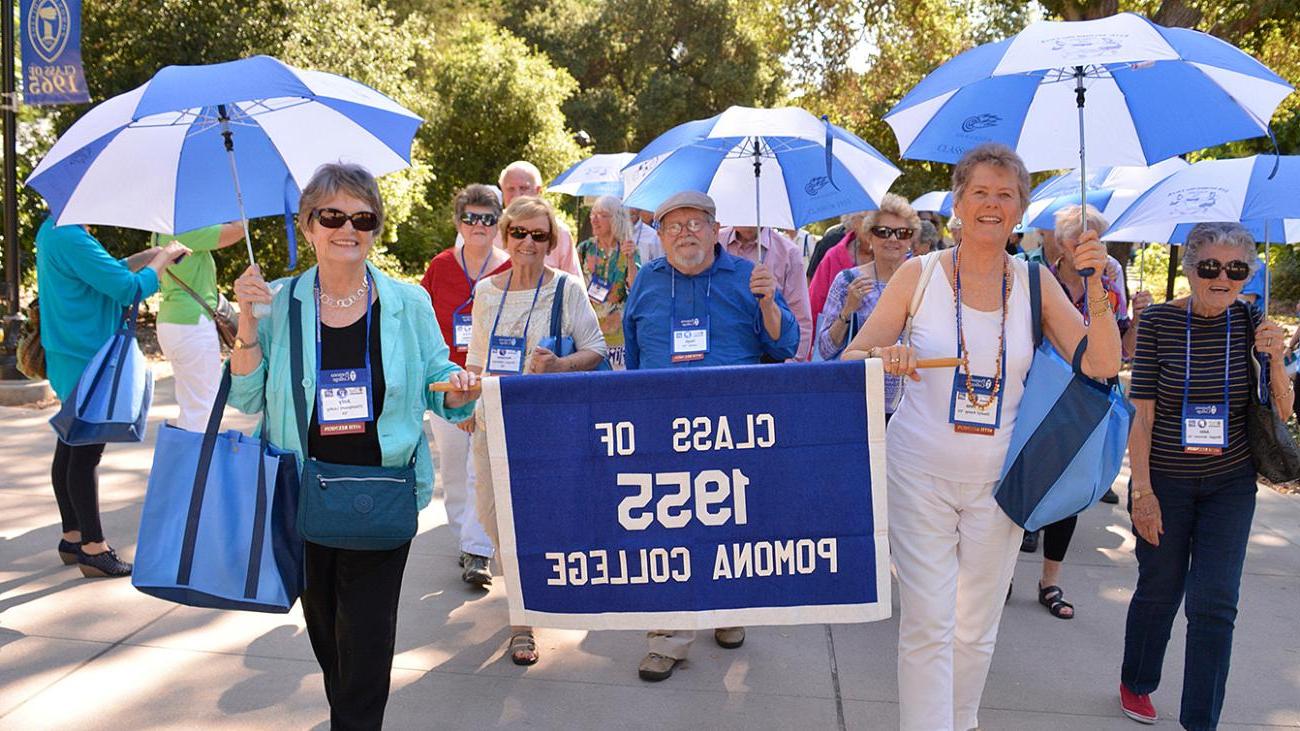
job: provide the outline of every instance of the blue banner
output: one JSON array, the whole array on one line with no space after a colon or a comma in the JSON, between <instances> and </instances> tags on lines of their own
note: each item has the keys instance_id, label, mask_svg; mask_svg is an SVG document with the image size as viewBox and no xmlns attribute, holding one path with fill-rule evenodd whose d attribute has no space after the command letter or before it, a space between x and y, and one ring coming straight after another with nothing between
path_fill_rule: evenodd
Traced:
<instances>
[{"instance_id":1,"label":"blue banner","mask_svg":"<svg viewBox=\"0 0 1300 731\"><path fill-rule=\"evenodd\" d=\"M82 65L80 50L81 26L81 0L21 0L20 8L23 78L23 103L30 105L84 103L89 101Z\"/></svg>"},{"instance_id":2,"label":"blue banner","mask_svg":"<svg viewBox=\"0 0 1300 731\"><path fill-rule=\"evenodd\" d=\"M580 629L703 629L721 626L874 621L890 615L889 561L885 510L883 384L879 361L486 378L483 398L512 624Z\"/></svg>"}]
</instances>

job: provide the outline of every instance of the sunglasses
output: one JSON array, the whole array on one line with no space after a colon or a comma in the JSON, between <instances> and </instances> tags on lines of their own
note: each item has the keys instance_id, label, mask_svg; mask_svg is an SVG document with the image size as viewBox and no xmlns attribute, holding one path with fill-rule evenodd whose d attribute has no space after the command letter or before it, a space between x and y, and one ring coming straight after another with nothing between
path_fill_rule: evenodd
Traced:
<instances>
[{"instance_id":1,"label":"sunglasses","mask_svg":"<svg viewBox=\"0 0 1300 731\"><path fill-rule=\"evenodd\" d=\"M910 240L915 233L913 229L906 227L892 228L884 226L873 226L869 229L872 235L882 239L887 239L892 237L902 241Z\"/></svg>"},{"instance_id":2,"label":"sunglasses","mask_svg":"<svg viewBox=\"0 0 1300 731\"><path fill-rule=\"evenodd\" d=\"M1221 271L1226 273L1228 278L1233 281L1243 281L1249 278L1251 273L1249 261L1233 260L1224 263L1214 259L1205 259L1198 262L1196 266L1197 275L1203 279L1217 279Z\"/></svg>"},{"instance_id":3,"label":"sunglasses","mask_svg":"<svg viewBox=\"0 0 1300 731\"><path fill-rule=\"evenodd\" d=\"M360 211L350 215L340 210L333 208L324 208L313 211L312 216L321 226L331 229L339 229L350 220L355 231L362 232L370 232L376 230L379 225L379 218L376 213L369 211Z\"/></svg>"},{"instance_id":4,"label":"sunglasses","mask_svg":"<svg viewBox=\"0 0 1300 731\"><path fill-rule=\"evenodd\" d=\"M495 226L499 220L499 215L491 213L484 213L464 212L460 217L461 223L472 226L477 225L481 225L489 227Z\"/></svg>"},{"instance_id":5,"label":"sunglasses","mask_svg":"<svg viewBox=\"0 0 1300 731\"><path fill-rule=\"evenodd\" d=\"M518 240L522 240L530 236L534 242L540 243L544 243L550 240L551 234L549 231L541 230L530 230L520 227L510 227L508 231L511 238Z\"/></svg>"}]
</instances>

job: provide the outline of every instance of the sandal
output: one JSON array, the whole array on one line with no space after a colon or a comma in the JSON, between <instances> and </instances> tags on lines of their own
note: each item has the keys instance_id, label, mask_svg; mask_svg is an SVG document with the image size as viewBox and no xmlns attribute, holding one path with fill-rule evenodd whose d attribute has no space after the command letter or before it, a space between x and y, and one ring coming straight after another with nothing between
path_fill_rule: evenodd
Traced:
<instances>
[{"instance_id":1,"label":"sandal","mask_svg":"<svg viewBox=\"0 0 1300 731\"><path fill-rule=\"evenodd\" d=\"M511 636L509 644L509 650L512 662L520 666L530 666L536 663L539 658L534 637L530 631L516 633Z\"/></svg>"},{"instance_id":2,"label":"sandal","mask_svg":"<svg viewBox=\"0 0 1300 731\"><path fill-rule=\"evenodd\" d=\"M1063 599L1063 591L1059 586L1053 585L1045 587L1039 586L1039 603L1046 607L1054 617L1065 620L1072 619L1074 615L1074 606Z\"/></svg>"}]
</instances>

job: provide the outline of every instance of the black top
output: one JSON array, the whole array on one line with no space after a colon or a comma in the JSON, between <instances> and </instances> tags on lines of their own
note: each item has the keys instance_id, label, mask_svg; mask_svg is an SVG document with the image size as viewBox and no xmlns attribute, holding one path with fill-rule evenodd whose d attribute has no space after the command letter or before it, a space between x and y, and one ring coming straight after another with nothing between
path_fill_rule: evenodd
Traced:
<instances>
[{"instance_id":1,"label":"black top","mask_svg":"<svg viewBox=\"0 0 1300 731\"><path fill-rule=\"evenodd\" d=\"M1176 477L1201 477L1228 473L1241 467L1250 457L1246 431L1246 414L1249 392L1248 335L1257 327L1259 316L1241 303L1236 303L1224 314L1211 318L1192 315L1191 332L1191 381L1185 375L1186 311L1182 306L1165 303L1147 307L1140 318L1132 371L1131 398L1155 400L1155 408L1151 439L1150 470ZM1189 403L1217 403L1223 400L1226 327L1229 315L1232 319L1231 348L1229 369L1228 445L1221 455L1186 454L1182 447L1182 401L1185 382Z\"/></svg>"},{"instance_id":2,"label":"black top","mask_svg":"<svg viewBox=\"0 0 1300 731\"><path fill-rule=\"evenodd\" d=\"M373 420L366 423L364 432L321 437L313 393L310 406L312 414L308 434L308 455L328 463L362 466L381 466L382 458L377 428L378 419L382 412L386 387L384 378L380 339L380 304L377 299L371 306L370 350L372 389ZM364 367L365 357L362 345L365 340L366 319L363 315L350 325L339 328L321 325L321 370Z\"/></svg>"},{"instance_id":3,"label":"black top","mask_svg":"<svg viewBox=\"0 0 1300 731\"><path fill-rule=\"evenodd\" d=\"M847 228L842 224L837 224L828 229L817 243L811 256L807 271L807 279L811 280L825 255L833 246L841 242L847 234Z\"/></svg>"}]
</instances>

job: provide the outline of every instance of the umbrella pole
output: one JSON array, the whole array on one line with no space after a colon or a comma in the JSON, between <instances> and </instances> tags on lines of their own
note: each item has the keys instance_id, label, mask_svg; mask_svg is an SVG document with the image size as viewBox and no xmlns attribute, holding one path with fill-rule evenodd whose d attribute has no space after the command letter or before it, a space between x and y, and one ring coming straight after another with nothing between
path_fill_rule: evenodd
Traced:
<instances>
[{"instance_id":1,"label":"umbrella pole","mask_svg":"<svg viewBox=\"0 0 1300 731\"><path fill-rule=\"evenodd\" d=\"M228 156L236 198L248 254L251 265L255 265L253 250L249 231L248 222L241 190L234 151L232 132L230 128L226 105L217 106L221 128L221 133Z\"/></svg>"},{"instance_id":2,"label":"umbrella pole","mask_svg":"<svg viewBox=\"0 0 1300 731\"><path fill-rule=\"evenodd\" d=\"M1144 242L1140 245L1139 260L1139 286L1138 291L1140 292L1144 290L1144 276L1145 272L1144 263L1144 256L1149 242Z\"/></svg>"},{"instance_id":3,"label":"umbrella pole","mask_svg":"<svg viewBox=\"0 0 1300 731\"><path fill-rule=\"evenodd\" d=\"M1085 73L1084 66L1076 66L1074 71L1076 99L1078 113L1080 174L1081 196L1080 211L1081 223L1080 234L1087 230L1086 200L1087 182L1085 148L1085 123L1084 114L1086 89L1083 84ZM1093 268L1079 270L1080 275L1084 278L1085 298L1087 298L1087 285L1086 278L1092 276L1095 272ZM1089 318L1085 314L1085 323Z\"/></svg>"},{"instance_id":4,"label":"umbrella pole","mask_svg":"<svg viewBox=\"0 0 1300 731\"><path fill-rule=\"evenodd\" d=\"M762 166L761 153L761 138L754 136L753 162L755 181L756 230L756 240L758 259L760 266L764 261L764 252L761 240L762 235L761 216L761 170Z\"/></svg>"},{"instance_id":5,"label":"umbrella pole","mask_svg":"<svg viewBox=\"0 0 1300 731\"><path fill-rule=\"evenodd\" d=\"M1268 219L1264 220L1264 229L1265 249L1264 253L1265 271L1265 288L1263 296L1263 316L1267 319L1269 312L1270 297L1271 285L1271 272L1269 266L1269 262L1271 250L1270 236Z\"/></svg>"}]
</instances>

